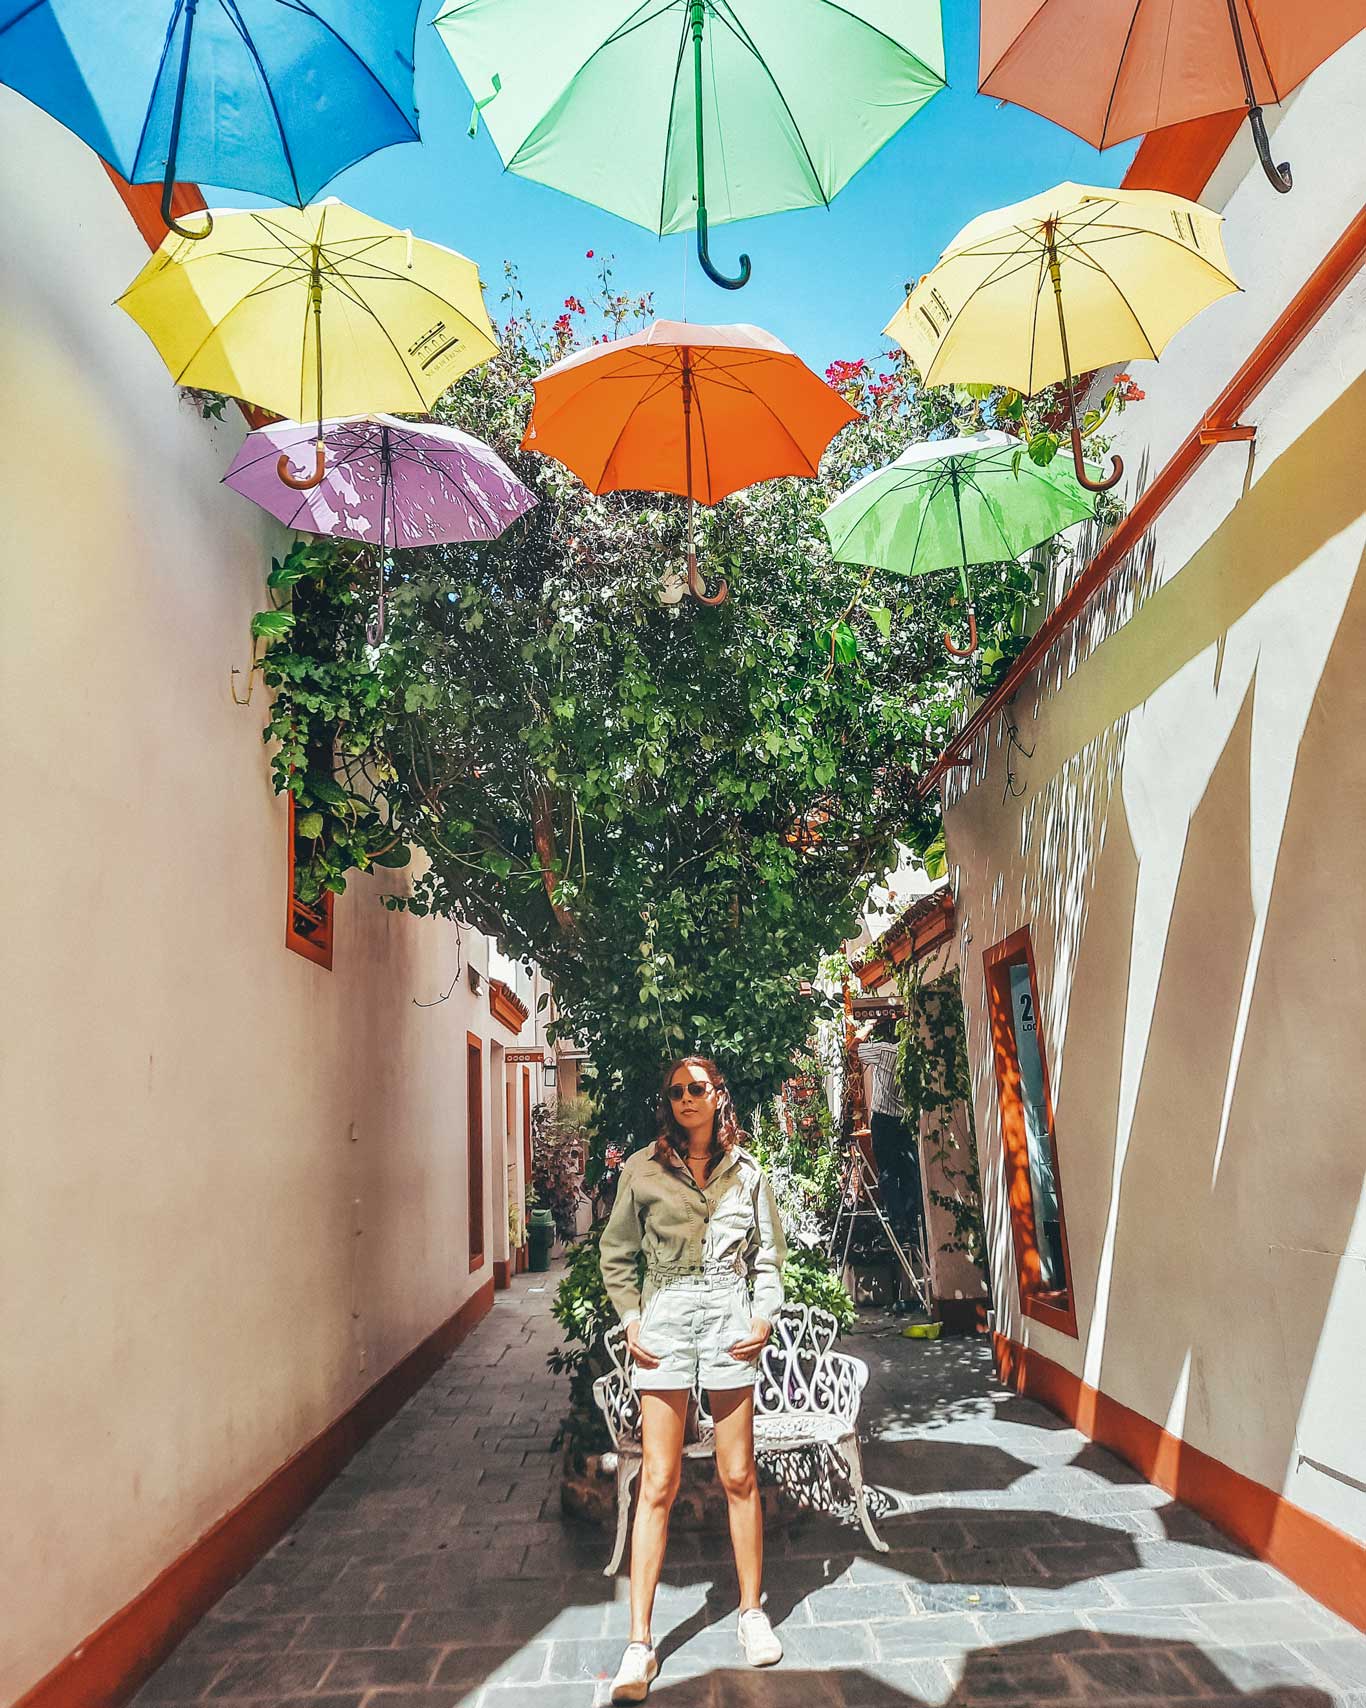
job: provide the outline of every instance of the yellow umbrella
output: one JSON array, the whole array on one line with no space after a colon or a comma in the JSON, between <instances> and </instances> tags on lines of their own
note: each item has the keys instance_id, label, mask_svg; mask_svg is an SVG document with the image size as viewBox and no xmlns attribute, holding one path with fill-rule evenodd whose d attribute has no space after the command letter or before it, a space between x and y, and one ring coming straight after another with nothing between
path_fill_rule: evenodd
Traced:
<instances>
[{"instance_id":1,"label":"yellow umbrella","mask_svg":"<svg viewBox=\"0 0 1366 1708\"><path fill-rule=\"evenodd\" d=\"M1113 486L1123 471L1118 457L1109 478L1098 483L1085 472L1075 406L1073 375L1137 357L1156 358L1179 329L1214 300L1239 288L1229 271L1218 214L1185 199L1158 191L1093 188L1065 183L1039 196L981 216L966 226L946 249L936 267L919 281L884 331L908 351L927 385L948 382L1009 385L1028 396L1062 379L1068 387L1074 460L1078 481L1095 491Z\"/></svg>"},{"instance_id":2,"label":"yellow umbrella","mask_svg":"<svg viewBox=\"0 0 1366 1708\"><path fill-rule=\"evenodd\" d=\"M426 412L453 382L497 351L475 263L446 248L422 241L331 199L304 207L216 214L211 234L192 242L170 234L118 302L147 333L178 384L226 393L291 419L317 419L316 469L303 478L290 474L287 456L279 459L280 478L295 487L318 485L324 474L323 419L377 412Z\"/></svg>"}]
</instances>

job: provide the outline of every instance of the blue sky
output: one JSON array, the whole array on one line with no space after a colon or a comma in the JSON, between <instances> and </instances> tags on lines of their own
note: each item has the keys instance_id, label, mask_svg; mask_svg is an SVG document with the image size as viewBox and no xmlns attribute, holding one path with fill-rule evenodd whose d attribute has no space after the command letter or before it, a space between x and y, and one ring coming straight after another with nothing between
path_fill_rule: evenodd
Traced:
<instances>
[{"instance_id":1,"label":"blue sky","mask_svg":"<svg viewBox=\"0 0 1366 1708\"><path fill-rule=\"evenodd\" d=\"M683 318L686 267L686 317L695 321L749 321L766 327L818 368L834 358L876 354L881 331L900 301L901 283L929 269L947 242L971 217L1069 179L1112 186L1121 179L1135 147L1128 143L1102 153L1054 125L975 94L978 0L943 0L949 85L863 169L827 210L814 209L712 228L712 256L728 271L743 248L753 257L753 280L739 293L715 288L697 268L692 234L663 239L570 197L506 173L483 127L469 139L470 95L430 21L439 6L426 0L418 29L417 96L423 142L387 149L335 179L327 191L391 223L454 248L478 261L496 314L505 258L517 263L529 307L553 316L569 292L585 298L596 282L586 251L614 255L616 284L634 293L652 289L661 317ZM240 193L209 199L240 206Z\"/></svg>"}]
</instances>

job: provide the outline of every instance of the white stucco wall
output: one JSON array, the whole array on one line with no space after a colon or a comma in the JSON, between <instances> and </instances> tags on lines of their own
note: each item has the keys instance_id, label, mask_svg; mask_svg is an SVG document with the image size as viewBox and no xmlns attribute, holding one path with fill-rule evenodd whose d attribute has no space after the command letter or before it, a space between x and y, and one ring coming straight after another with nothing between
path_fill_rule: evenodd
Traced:
<instances>
[{"instance_id":1,"label":"white stucco wall","mask_svg":"<svg viewBox=\"0 0 1366 1708\"><path fill-rule=\"evenodd\" d=\"M375 897L402 874L355 882L337 908L333 972L285 950L286 814L269 783L260 686L249 709L231 703L229 668L247 665L249 616L263 601L263 574L285 534L219 482L244 427L206 425L181 400L149 343L112 303L148 250L98 162L71 136L1 88L0 376L5 427L0 496L4 524L0 694L11 871L4 889L0 1110L5 1188L0 1193L0 1456L5 1494L0 1532L0 1701L13 1701L489 1281L491 1258L506 1253L506 1185L485 1165L486 1226L503 1240L472 1275L467 1261L465 1030L526 1046L496 1024L461 972L454 927L385 912ZM502 1089L489 1084L486 1048L485 1134L495 1133Z\"/></svg>"},{"instance_id":2,"label":"white stucco wall","mask_svg":"<svg viewBox=\"0 0 1366 1708\"><path fill-rule=\"evenodd\" d=\"M1246 445L1219 446L1156 524L1147 544L1015 699L1020 748L1009 748L1000 723L977 744L975 768L950 782L947 833L962 930L979 1133L991 1216L999 1326L1152 1420L1357 1537L1366 1537L1366 1381L1359 1349L1366 1312L1366 1215L1356 1075L1366 1026L1366 917L1359 846L1366 796L1366 588L1359 573L1366 548L1366 276L1359 276L1247 412L1259 435L1250 472ZM1240 135L1205 199L1225 203L1227 249L1245 293L1217 304L1179 335L1160 364L1130 365L1147 398L1119 424L1129 492L1162 467L1366 200L1366 39L1358 39L1315 75L1281 119L1273 151L1295 165L1295 192L1276 196ZM1024 924L1034 936L1080 1339L1021 1316L1002 1183L1000 1131L981 954ZM1008 767L1020 797L1002 800Z\"/></svg>"}]
</instances>

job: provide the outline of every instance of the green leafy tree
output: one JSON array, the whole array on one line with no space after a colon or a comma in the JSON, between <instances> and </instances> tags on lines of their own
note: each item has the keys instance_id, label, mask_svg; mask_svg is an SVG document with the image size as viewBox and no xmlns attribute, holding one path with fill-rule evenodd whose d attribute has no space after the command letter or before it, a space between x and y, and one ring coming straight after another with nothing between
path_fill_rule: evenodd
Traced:
<instances>
[{"instance_id":1,"label":"green leafy tree","mask_svg":"<svg viewBox=\"0 0 1366 1708\"><path fill-rule=\"evenodd\" d=\"M701 513L701 555L708 574L726 574L732 597L716 608L661 603L661 578L684 558L683 504L648 494L591 495L559 464L520 450L537 372L583 337L590 310L574 295L550 325L527 317L513 270L507 270L502 350L449 393L440 413L493 444L538 496L537 508L491 545L399 553L391 574L388 632L378 648L364 641L375 570L353 547L308 546L284 594L292 621L267 636L266 679L278 693L267 737L280 743L275 775L306 810L305 882L336 891L349 865L405 862L411 845L427 858L396 906L458 918L498 937L509 953L538 961L555 982L560 1028L587 1046L598 1069L596 1144L629 1147L648 1138L662 1060L692 1050L718 1057L745 1112L774 1091L812 1031L818 1001L801 983L818 958L854 932L867 889L894 864L897 841L928 847L940 829L935 805L917 800L915 783L975 676L945 653L943 632L962 623L951 574L901 579L832 562L819 515L849 481L924 437L1013 419L1009 396L923 390L902 358L834 364L828 375L865 414L832 444L817 479L769 481ZM1036 589L1032 572L1012 563L974 572L980 628L986 637L1006 638ZM650 300L618 292L604 261L592 301L601 338L650 319Z\"/></svg>"}]
</instances>

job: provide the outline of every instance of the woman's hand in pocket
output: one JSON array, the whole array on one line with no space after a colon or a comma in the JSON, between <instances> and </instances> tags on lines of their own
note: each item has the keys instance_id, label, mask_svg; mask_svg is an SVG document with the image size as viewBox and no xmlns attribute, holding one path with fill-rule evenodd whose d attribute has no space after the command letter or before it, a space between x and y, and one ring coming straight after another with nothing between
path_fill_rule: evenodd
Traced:
<instances>
[{"instance_id":1,"label":"woman's hand in pocket","mask_svg":"<svg viewBox=\"0 0 1366 1708\"><path fill-rule=\"evenodd\" d=\"M641 1344L639 1336L640 1320L636 1319L627 1325L625 1335L629 1357L646 1369L653 1369L659 1367L660 1358Z\"/></svg>"},{"instance_id":2,"label":"woman's hand in pocket","mask_svg":"<svg viewBox=\"0 0 1366 1708\"><path fill-rule=\"evenodd\" d=\"M728 1350L731 1356L743 1361L753 1362L757 1360L771 1335L771 1325L766 1319L751 1318L749 1332L740 1340L730 1346Z\"/></svg>"}]
</instances>

